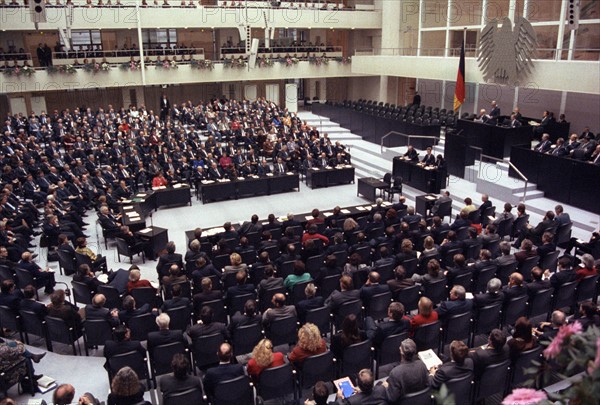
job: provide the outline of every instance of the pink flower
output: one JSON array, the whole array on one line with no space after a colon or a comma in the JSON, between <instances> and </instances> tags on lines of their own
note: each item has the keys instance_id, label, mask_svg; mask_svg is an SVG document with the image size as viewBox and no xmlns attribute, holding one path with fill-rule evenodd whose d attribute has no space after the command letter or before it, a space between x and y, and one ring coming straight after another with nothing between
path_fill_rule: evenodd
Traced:
<instances>
[{"instance_id":1,"label":"pink flower","mask_svg":"<svg viewBox=\"0 0 600 405\"><path fill-rule=\"evenodd\" d=\"M531 405L539 403L539 402L547 399L546 393L542 391L538 391L534 389L522 388L517 388L509 395L503 400L502 405Z\"/></svg>"},{"instance_id":2,"label":"pink flower","mask_svg":"<svg viewBox=\"0 0 600 405\"><path fill-rule=\"evenodd\" d=\"M565 339L574 334L578 333L582 331L582 325L577 321L572 324L565 325L561 326L557 335L543 352L545 357L549 359L555 358L560 352Z\"/></svg>"}]
</instances>

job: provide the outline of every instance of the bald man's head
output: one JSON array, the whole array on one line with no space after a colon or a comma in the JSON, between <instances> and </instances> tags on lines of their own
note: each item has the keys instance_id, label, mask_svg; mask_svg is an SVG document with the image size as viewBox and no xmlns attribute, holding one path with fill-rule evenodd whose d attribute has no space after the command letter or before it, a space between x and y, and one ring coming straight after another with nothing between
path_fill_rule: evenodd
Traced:
<instances>
[{"instance_id":1,"label":"bald man's head","mask_svg":"<svg viewBox=\"0 0 600 405\"><path fill-rule=\"evenodd\" d=\"M53 403L56 405L67 405L73 403L75 395L75 391L74 387L70 384L60 384L56 389L53 396Z\"/></svg>"}]
</instances>

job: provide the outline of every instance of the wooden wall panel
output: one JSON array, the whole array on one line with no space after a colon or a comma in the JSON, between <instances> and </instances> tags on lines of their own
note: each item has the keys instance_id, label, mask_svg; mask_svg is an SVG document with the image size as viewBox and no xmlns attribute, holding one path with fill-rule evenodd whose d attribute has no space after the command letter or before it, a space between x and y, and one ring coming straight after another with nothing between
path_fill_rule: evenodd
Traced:
<instances>
[{"instance_id":1,"label":"wooden wall panel","mask_svg":"<svg viewBox=\"0 0 600 405\"><path fill-rule=\"evenodd\" d=\"M76 107L89 107L94 109L102 105L105 109L110 103L116 109L120 108L123 103L121 88L107 88L103 89L78 90L74 91L58 91L46 92L44 95L46 99L46 104L48 111L61 110L68 108L71 110Z\"/></svg>"},{"instance_id":2,"label":"wooden wall panel","mask_svg":"<svg viewBox=\"0 0 600 405\"><path fill-rule=\"evenodd\" d=\"M349 87L348 78L327 78L326 81L326 91L327 99L333 101L342 101L348 98L348 89Z\"/></svg>"}]
</instances>

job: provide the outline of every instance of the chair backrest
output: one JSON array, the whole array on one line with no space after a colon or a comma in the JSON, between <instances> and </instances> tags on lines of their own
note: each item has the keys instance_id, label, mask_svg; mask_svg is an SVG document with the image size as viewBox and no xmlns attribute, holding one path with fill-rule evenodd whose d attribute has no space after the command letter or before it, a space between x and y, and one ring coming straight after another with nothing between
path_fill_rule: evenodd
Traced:
<instances>
[{"instance_id":1,"label":"chair backrest","mask_svg":"<svg viewBox=\"0 0 600 405\"><path fill-rule=\"evenodd\" d=\"M122 304L122 300L120 295L118 291L115 287L107 285L99 285L97 293L103 294L106 298L106 302L104 307L109 308L114 308L121 309Z\"/></svg>"},{"instance_id":2,"label":"chair backrest","mask_svg":"<svg viewBox=\"0 0 600 405\"><path fill-rule=\"evenodd\" d=\"M488 334L494 329L499 327L500 325L502 310L502 302L497 302L497 303L490 305L485 306L478 309L475 315L474 333L475 335L482 334Z\"/></svg>"},{"instance_id":3,"label":"chair backrest","mask_svg":"<svg viewBox=\"0 0 600 405\"><path fill-rule=\"evenodd\" d=\"M330 315L329 307L323 306L324 307L307 310L305 318L305 323L312 323L316 325L319 329L322 335L324 335L331 332Z\"/></svg>"},{"instance_id":4,"label":"chair backrest","mask_svg":"<svg viewBox=\"0 0 600 405\"><path fill-rule=\"evenodd\" d=\"M32 334L46 339L47 337L46 323L39 318L34 312L22 310L19 312L21 319L21 323L23 330L26 334Z\"/></svg>"},{"instance_id":5,"label":"chair backrest","mask_svg":"<svg viewBox=\"0 0 600 405\"><path fill-rule=\"evenodd\" d=\"M457 229L456 230L456 236L457 240L464 240L468 238L468 226L464 226ZM477 211L474 211L471 213L475 212Z\"/></svg>"},{"instance_id":6,"label":"chair backrest","mask_svg":"<svg viewBox=\"0 0 600 405\"><path fill-rule=\"evenodd\" d=\"M169 308L166 312L170 318L170 329L175 330L186 330L189 325L190 327L191 319L191 315L192 309L188 306L180 306L182 307Z\"/></svg>"},{"instance_id":7,"label":"chair backrest","mask_svg":"<svg viewBox=\"0 0 600 405\"><path fill-rule=\"evenodd\" d=\"M75 251L75 255L77 266L78 267L82 265L82 264L86 264L92 268L93 268L93 266L91 258L88 256L87 255L76 252Z\"/></svg>"},{"instance_id":8,"label":"chair backrest","mask_svg":"<svg viewBox=\"0 0 600 405\"><path fill-rule=\"evenodd\" d=\"M321 287L318 291L319 295L325 298L329 297L331 293L335 290L340 290L340 277L339 273L334 275L331 275L324 277L321 283Z\"/></svg>"},{"instance_id":9,"label":"chair backrest","mask_svg":"<svg viewBox=\"0 0 600 405\"><path fill-rule=\"evenodd\" d=\"M353 314L357 316L357 318L362 319L362 303L360 299L350 301L346 302L339 307L333 321L337 331L339 329L344 318L348 315Z\"/></svg>"},{"instance_id":10,"label":"chair backrest","mask_svg":"<svg viewBox=\"0 0 600 405\"><path fill-rule=\"evenodd\" d=\"M191 285L190 281L186 280L185 281L181 281L176 283L170 283L166 285L164 285L164 296L165 300L167 299L171 299L172 297L172 287L175 285L179 285L181 289L181 293L180 296L182 297L191 298Z\"/></svg>"},{"instance_id":11,"label":"chair backrest","mask_svg":"<svg viewBox=\"0 0 600 405\"><path fill-rule=\"evenodd\" d=\"M560 252L561 251L557 250L553 252L551 252L542 257L540 261L540 267L544 270L549 269L552 273L556 271L558 259Z\"/></svg>"},{"instance_id":12,"label":"chair backrest","mask_svg":"<svg viewBox=\"0 0 600 405\"><path fill-rule=\"evenodd\" d=\"M485 292L487 289L487 284L491 279L495 277L497 266L494 264L490 264L490 265L480 270L476 276L476 279L473 288L473 293L476 294Z\"/></svg>"},{"instance_id":13,"label":"chair backrest","mask_svg":"<svg viewBox=\"0 0 600 405\"><path fill-rule=\"evenodd\" d=\"M202 306L206 306L210 307L213 311L213 321L216 322L227 323L227 313L225 308L225 304L223 299L219 299L215 300L202 302Z\"/></svg>"},{"instance_id":14,"label":"chair backrest","mask_svg":"<svg viewBox=\"0 0 600 405\"><path fill-rule=\"evenodd\" d=\"M571 222L562 225L557 229L555 237L555 242L559 247L564 248L566 247L569 242L571 238L571 234L573 222Z\"/></svg>"},{"instance_id":15,"label":"chair backrest","mask_svg":"<svg viewBox=\"0 0 600 405\"><path fill-rule=\"evenodd\" d=\"M201 389L197 388L192 388L184 391L165 394L163 396L163 405L169 405L192 404L201 404L205 403L204 395Z\"/></svg>"},{"instance_id":16,"label":"chair backrest","mask_svg":"<svg viewBox=\"0 0 600 405\"><path fill-rule=\"evenodd\" d=\"M437 352L439 348L440 338L440 334L441 322L437 321L432 323L420 326L415 329L414 336L414 340L417 346L418 351L421 351L431 349Z\"/></svg>"},{"instance_id":17,"label":"chair backrest","mask_svg":"<svg viewBox=\"0 0 600 405\"><path fill-rule=\"evenodd\" d=\"M498 266L497 270L496 271L496 277L500 279L502 283L502 285L506 285L508 284L509 276L516 271L518 266L518 262L515 261L515 262L502 265Z\"/></svg>"},{"instance_id":18,"label":"chair backrest","mask_svg":"<svg viewBox=\"0 0 600 405\"><path fill-rule=\"evenodd\" d=\"M428 386L422 390L407 394L403 396L400 400L395 403L398 405L431 405L432 401L432 395L431 390Z\"/></svg>"},{"instance_id":19,"label":"chair backrest","mask_svg":"<svg viewBox=\"0 0 600 405\"><path fill-rule=\"evenodd\" d=\"M35 285L33 277L29 271L17 267L15 270L17 279L16 282L17 288L22 289L23 289L28 285Z\"/></svg>"},{"instance_id":20,"label":"chair backrest","mask_svg":"<svg viewBox=\"0 0 600 405\"><path fill-rule=\"evenodd\" d=\"M0 327L8 329L15 331L21 331L21 327L20 316L15 313L12 309L6 306L0 306Z\"/></svg>"},{"instance_id":21,"label":"chair backrest","mask_svg":"<svg viewBox=\"0 0 600 405\"><path fill-rule=\"evenodd\" d=\"M464 287L466 291L471 291L472 287L472 273L468 272L456 276L452 281L452 285L460 285Z\"/></svg>"},{"instance_id":22,"label":"chair backrest","mask_svg":"<svg viewBox=\"0 0 600 405\"><path fill-rule=\"evenodd\" d=\"M86 319L83 324L83 328L85 340L87 346L105 346L106 341L113 340L113 328L109 322L104 319Z\"/></svg>"},{"instance_id":23,"label":"chair backrest","mask_svg":"<svg viewBox=\"0 0 600 405\"><path fill-rule=\"evenodd\" d=\"M400 361L399 352L400 343L408 337L408 332L403 332L403 333L387 336L383 341L377 353L377 366L379 367L383 365L388 364L395 362Z\"/></svg>"},{"instance_id":24,"label":"chair backrest","mask_svg":"<svg viewBox=\"0 0 600 405\"><path fill-rule=\"evenodd\" d=\"M245 302L251 299L257 299L254 293L245 294L237 295L232 298L229 303L228 309L229 315L233 315L237 312L243 312Z\"/></svg>"},{"instance_id":25,"label":"chair backrest","mask_svg":"<svg viewBox=\"0 0 600 405\"><path fill-rule=\"evenodd\" d=\"M116 243L117 251L119 255L130 257L132 256L131 251L127 243L124 239L117 237L115 239Z\"/></svg>"},{"instance_id":26,"label":"chair backrest","mask_svg":"<svg viewBox=\"0 0 600 405\"><path fill-rule=\"evenodd\" d=\"M226 255L221 255L213 257L212 263L215 268L220 271L226 266L230 264L230 259L228 254L224 254Z\"/></svg>"},{"instance_id":27,"label":"chair backrest","mask_svg":"<svg viewBox=\"0 0 600 405\"><path fill-rule=\"evenodd\" d=\"M465 377L459 378L450 379L445 383L449 393L453 395L455 404L471 404L471 399L473 387L473 375L466 375Z\"/></svg>"},{"instance_id":28,"label":"chair backrest","mask_svg":"<svg viewBox=\"0 0 600 405\"><path fill-rule=\"evenodd\" d=\"M138 308L142 306L147 303L151 308L157 307L157 299L156 290L152 287L141 287L132 289L130 295L135 299L136 305Z\"/></svg>"},{"instance_id":29,"label":"chair backrest","mask_svg":"<svg viewBox=\"0 0 600 405\"><path fill-rule=\"evenodd\" d=\"M252 251L245 251L240 254L243 263L246 263L247 265L251 265L255 263L257 258L257 254L255 250L250 250Z\"/></svg>"},{"instance_id":30,"label":"chair backrest","mask_svg":"<svg viewBox=\"0 0 600 405\"><path fill-rule=\"evenodd\" d=\"M475 401L478 401L487 397L500 393L504 393L506 389L506 384L510 368L510 360L505 361L500 363L489 365L485 368L482 374L476 384L476 390Z\"/></svg>"},{"instance_id":31,"label":"chair backrest","mask_svg":"<svg viewBox=\"0 0 600 405\"><path fill-rule=\"evenodd\" d=\"M277 269L278 276L284 279L289 275L293 274L293 270L295 261L291 260L292 261L288 261L280 263Z\"/></svg>"},{"instance_id":32,"label":"chair backrest","mask_svg":"<svg viewBox=\"0 0 600 405\"><path fill-rule=\"evenodd\" d=\"M149 380L150 376L148 370L147 362L143 355L137 351L133 351L111 356L113 357L108 358L109 374L109 378L111 381L113 376L122 368L128 366L134 370L140 380Z\"/></svg>"},{"instance_id":33,"label":"chair backrest","mask_svg":"<svg viewBox=\"0 0 600 405\"><path fill-rule=\"evenodd\" d=\"M296 303L305 299L306 298L305 291L304 293L306 286L310 283L312 283L312 280L308 280L308 281L297 283L293 285L292 291L290 295L291 301L292 303Z\"/></svg>"},{"instance_id":34,"label":"chair backrest","mask_svg":"<svg viewBox=\"0 0 600 405\"><path fill-rule=\"evenodd\" d=\"M598 294L598 285L599 275L592 275L586 277L579 281L576 292L576 302L578 303L583 301L590 300L594 301Z\"/></svg>"},{"instance_id":35,"label":"chair backrest","mask_svg":"<svg viewBox=\"0 0 600 405\"><path fill-rule=\"evenodd\" d=\"M377 271L379 273L380 277L380 283L385 283L389 280L394 278L394 263L390 263L382 265L381 265L374 268L373 271Z\"/></svg>"},{"instance_id":36,"label":"chair backrest","mask_svg":"<svg viewBox=\"0 0 600 405\"><path fill-rule=\"evenodd\" d=\"M401 302L404 306L407 313L418 308L418 302L420 298L420 285L414 285L409 287L404 288L395 294L395 301Z\"/></svg>"},{"instance_id":37,"label":"chair backrest","mask_svg":"<svg viewBox=\"0 0 600 405\"><path fill-rule=\"evenodd\" d=\"M529 350L522 352L513 364L512 369L511 383L511 387L515 387L520 385L526 381L529 377L526 372L527 369L533 366L532 361L540 361L542 356L543 346L539 345L538 346Z\"/></svg>"},{"instance_id":38,"label":"chair backrest","mask_svg":"<svg viewBox=\"0 0 600 405\"><path fill-rule=\"evenodd\" d=\"M80 303L86 305L92 303L92 297L93 293L84 282L71 281L73 289L74 297L76 303Z\"/></svg>"},{"instance_id":39,"label":"chair backrest","mask_svg":"<svg viewBox=\"0 0 600 405\"><path fill-rule=\"evenodd\" d=\"M297 318L295 316L291 316L283 318L270 322L266 335L272 342L274 346L286 344L292 344L296 342L297 338Z\"/></svg>"},{"instance_id":40,"label":"chair backrest","mask_svg":"<svg viewBox=\"0 0 600 405\"><path fill-rule=\"evenodd\" d=\"M528 296L526 295L512 298L507 302L505 303L503 311L503 318L502 325L513 325L519 317L526 315L527 311L527 304Z\"/></svg>"},{"instance_id":41,"label":"chair backrest","mask_svg":"<svg viewBox=\"0 0 600 405\"><path fill-rule=\"evenodd\" d=\"M497 230L498 235L502 238L506 236L510 236L512 231L514 219L510 218L509 218L502 220L498 223Z\"/></svg>"},{"instance_id":42,"label":"chair backrest","mask_svg":"<svg viewBox=\"0 0 600 405\"><path fill-rule=\"evenodd\" d=\"M499 239L486 243L484 243L483 246L484 248L490 251L492 258L496 258L500 253L500 245L501 239Z\"/></svg>"},{"instance_id":43,"label":"chair backrest","mask_svg":"<svg viewBox=\"0 0 600 405\"><path fill-rule=\"evenodd\" d=\"M453 261L454 255L463 253L462 252L462 248L454 248L456 249L451 249L447 251L443 259L443 261L442 265L445 267L449 267L453 265Z\"/></svg>"},{"instance_id":44,"label":"chair backrest","mask_svg":"<svg viewBox=\"0 0 600 405\"><path fill-rule=\"evenodd\" d=\"M66 251L59 249L56 250L59 260L59 264L64 271L65 275L70 275L76 272L76 264L74 256L70 254Z\"/></svg>"},{"instance_id":45,"label":"chair backrest","mask_svg":"<svg viewBox=\"0 0 600 405\"><path fill-rule=\"evenodd\" d=\"M214 333L216 334L201 336L193 340L192 345L192 351L195 365L201 369L205 369L208 367L219 363L217 353L221 344L224 342L224 336L220 333Z\"/></svg>"},{"instance_id":46,"label":"chair backrest","mask_svg":"<svg viewBox=\"0 0 600 405\"><path fill-rule=\"evenodd\" d=\"M243 375L233 379L220 382L215 386L214 392L211 398L211 403L215 405L229 405L254 404L254 396L251 382L248 376Z\"/></svg>"},{"instance_id":47,"label":"chair backrest","mask_svg":"<svg viewBox=\"0 0 600 405\"><path fill-rule=\"evenodd\" d=\"M344 349L341 366L341 371L342 375L348 375L353 376L357 374L361 369L366 368L372 370L373 366L373 361L371 345L371 341L368 339L365 341L353 344Z\"/></svg>"},{"instance_id":48,"label":"chair backrest","mask_svg":"<svg viewBox=\"0 0 600 405\"><path fill-rule=\"evenodd\" d=\"M529 218L529 217L528 213L524 215L516 218L513 223L512 230L512 235L513 237L517 236L521 232L528 222Z\"/></svg>"},{"instance_id":49,"label":"chair backrest","mask_svg":"<svg viewBox=\"0 0 600 405\"><path fill-rule=\"evenodd\" d=\"M150 353L150 362L152 369L152 375L154 377L172 372L171 362L175 354L185 354L186 350L184 344L181 342L174 342L166 344L160 345L153 348Z\"/></svg>"},{"instance_id":50,"label":"chair backrest","mask_svg":"<svg viewBox=\"0 0 600 405\"><path fill-rule=\"evenodd\" d=\"M138 315L130 318L127 323L128 326L131 331L131 339L134 340L144 341L147 340L148 333L154 331L158 331L158 326L156 325L155 316L149 312L145 314Z\"/></svg>"},{"instance_id":51,"label":"chair backrest","mask_svg":"<svg viewBox=\"0 0 600 405\"><path fill-rule=\"evenodd\" d=\"M387 312L389 305L392 300L392 295L390 291L372 296L369 302L369 305L367 309L367 314L376 320L382 319L387 316Z\"/></svg>"},{"instance_id":52,"label":"chair backrest","mask_svg":"<svg viewBox=\"0 0 600 405\"><path fill-rule=\"evenodd\" d=\"M562 284L554 293L554 297L555 297L553 305L552 304L553 309L570 308L574 307L576 300L576 291L578 283L577 281L572 281Z\"/></svg>"},{"instance_id":53,"label":"chair backrest","mask_svg":"<svg viewBox=\"0 0 600 405\"><path fill-rule=\"evenodd\" d=\"M449 317L444 321L443 334L443 343L447 344L455 340L464 340L470 338L471 329L472 315L471 311L460 314L456 314Z\"/></svg>"},{"instance_id":54,"label":"chair backrest","mask_svg":"<svg viewBox=\"0 0 600 405\"><path fill-rule=\"evenodd\" d=\"M232 331L232 341L234 353L235 356L250 353L253 349L263 337L263 332L261 324L251 324L247 325L239 326Z\"/></svg>"},{"instance_id":55,"label":"chair backrest","mask_svg":"<svg viewBox=\"0 0 600 405\"><path fill-rule=\"evenodd\" d=\"M436 213L436 215L440 217L443 221L443 218L447 216L449 217L451 216L452 204L452 200L441 203Z\"/></svg>"},{"instance_id":56,"label":"chair backrest","mask_svg":"<svg viewBox=\"0 0 600 405\"><path fill-rule=\"evenodd\" d=\"M305 389L311 388L317 381L330 381L334 379L335 375L335 361L333 353L330 351L325 351L327 352L307 357L304 361L300 377L301 387Z\"/></svg>"},{"instance_id":57,"label":"chair backrest","mask_svg":"<svg viewBox=\"0 0 600 405\"><path fill-rule=\"evenodd\" d=\"M468 247L465 252L465 259L470 260L468 259L476 260L480 257L479 256L482 246L482 245L478 243Z\"/></svg>"},{"instance_id":58,"label":"chair backrest","mask_svg":"<svg viewBox=\"0 0 600 405\"><path fill-rule=\"evenodd\" d=\"M425 283L423 285L423 296L427 297L432 301L433 305L436 305L448 298L448 292L446 283L446 279L442 279L431 282Z\"/></svg>"},{"instance_id":59,"label":"chair backrest","mask_svg":"<svg viewBox=\"0 0 600 405\"><path fill-rule=\"evenodd\" d=\"M291 363L287 363L280 366L268 368L262 371L260 377L259 382L257 387L258 395L265 401L277 398L283 398L291 394L296 398L297 396L297 391L295 373Z\"/></svg>"},{"instance_id":60,"label":"chair backrest","mask_svg":"<svg viewBox=\"0 0 600 405\"><path fill-rule=\"evenodd\" d=\"M402 263L403 268L404 266L406 277L408 278L412 277L412 275L416 272L418 264L419 264L419 259L417 258L411 258L413 259L404 260Z\"/></svg>"},{"instance_id":61,"label":"chair backrest","mask_svg":"<svg viewBox=\"0 0 600 405\"><path fill-rule=\"evenodd\" d=\"M325 256L326 255L322 254L320 255L309 257L306 261L306 272L310 273L312 277L315 277L320 268L322 267L324 263Z\"/></svg>"},{"instance_id":62,"label":"chair backrest","mask_svg":"<svg viewBox=\"0 0 600 405\"><path fill-rule=\"evenodd\" d=\"M529 310L528 317L530 318L538 316L544 314L548 317L551 311L552 301L553 288L547 288L549 289L540 290L535 293L530 299L529 304Z\"/></svg>"}]
</instances>

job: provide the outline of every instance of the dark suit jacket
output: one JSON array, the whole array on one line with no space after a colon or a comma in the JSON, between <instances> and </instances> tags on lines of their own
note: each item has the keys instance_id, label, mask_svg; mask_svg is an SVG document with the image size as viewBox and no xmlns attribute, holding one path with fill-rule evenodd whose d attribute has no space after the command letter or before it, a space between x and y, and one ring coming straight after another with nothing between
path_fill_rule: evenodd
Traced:
<instances>
[{"instance_id":1,"label":"dark suit jacket","mask_svg":"<svg viewBox=\"0 0 600 405\"><path fill-rule=\"evenodd\" d=\"M222 334L225 340L229 339L229 334L226 325L220 322L212 322L209 324L196 324L192 326L187 329L186 334L193 340L203 336L211 335L219 333Z\"/></svg>"},{"instance_id":2,"label":"dark suit jacket","mask_svg":"<svg viewBox=\"0 0 600 405\"><path fill-rule=\"evenodd\" d=\"M443 318L448 317L455 315L464 313L472 310L473 304L472 300L453 300L443 301L438 308L434 309L438 314L439 318Z\"/></svg>"},{"instance_id":3,"label":"dark suit jacket","mask_svg":"<svg viewBox=\"0 0 600 405\"><path fill-rule=\"evenodd\" d=\"M345 399L338 398L337 404L350 405L381 405L386 404L386 389L381 385L373 386L373 390L369 393L358 392L355 394Z\"/></svg>"},{"instance_id":4,"label":"dark suit jacket","mask_svg":"<svg viewBox=\"0 0 600 405\"><path fill-rule=\"evenodd\" d=\"M38 318L42 319L48 314L48 310L46 306L40 302L30 299L23 299L20 303L20 310L24 310L34 312L38 317Z\"/></svg>"},{"instance_id":5,"label":"dark suit jacket","mask_svg":"<svg viewBox=\"0 0 600 405\"><path fill-rule=\"evenodd\" d=\"M566 283L576 280L576 272L572 269L562 271L558 271L550 277L550 282L552 286L556 290Z\"/></svg>"},{"instance_id":6,"label":"dark suit jacket","mask_svg":"<svg viewBox=\"0 0 600 405\"><path fill-rule=\"evenodd\" d=\"M390 287L386 284L375 284L373 285L365 285L361 287L359 291L361 300L366 308L370 303L371 298L375 295L381 294L390 291Z\"/></svg>"},{"instance_id":7,"label":"dark suit jacket","mask_svg":"<svg viewBox=\"0 0 600 405\"><path fill-rule=\"evenodd\" d=\"M85 319L103 319L109 322L113 326L117 326L119 323L119 319L112 316L108 308L101 307L99 308L89 304L85 308Z\"/></svg>"},{"instance_id":8,"label":"dark suit jacket","mask_svg":"<svg viewBox=\"0 0 600 405\"><path fill-rule=\"evenodd\" d=\"M107 360L104 367L108 370L108 359L115 355L122 354L133 351L135 351L145 358L146 354L146 351L139 341L125 341L119 342L111 340L105 343L104 350L104 356Z\"/></svg>"},{"instance_id":9,"label":"dark suit jacket","mask_svg":"<svg viewBox=\"0 0 600 405\"><path fill-rule=\"evenodd\" d=\"M453 362L448 362L441 365L437 370L434 376L430 376L430 386L435 389L439 389L441 385L447 382L452 379L463 378L468 375L473 376L474 370L474 364L472 359L467 358L462 365L458 365L457 363Z\"/></svg>"},{"instance_id":10,"label":"dark suit jacket","mask_svg":"<svg viewBox=\"0 0 600 405\"><path fill-rule=\"evenodd\" d=\"M202 389L201 379L198 377L189 375L183 380L176 379L173 374L167 374L169 375L162 376L159 383L160 389L163 395L181 392L196 388L197 389Z\"/></svg>"},{"instance_id":11,"label":"dark suit jacket","mask_svg":"<svg viewBox=\"0 0 600 405\"><path fill-rule=\"evenodd\" d=\"M339 307L343 304L347 302L355 300L360 298L360 294L359 290L342 291L334 290L330 295L325 301L325 305L329 307L332 312L336 312Z\"/></svg>"},{"instance_id":12,"label":"dark suit jacket","mask_svg":"<svg viewBox=\"0 0 600 405\"><path fill-rule=\"evenodd\" d=\"M410 325L410 321L408 317L404 317L398 322L393 320L389 320L384 322L380 322L377 326L374 332L367 331L367 335L372 338L373 343L376 347L380 347L383 342L387 337L404 332L409 330Z\"/></svg>"},{"instance_id":13,"label":"dark suit jacket","mask_svg":"<svg viewBox=\"0 0 600 405\"><path fill-rule=\"evenodd\" d=\"M212 395L217 384L220 382L228 380L244 375L244 370L242 364L219 364L218 366L214 367L208 369L204 377L204 386L205 390L208 394Z\"/></svg>"},{"instance_id":14,"label":"dark suit jacket","mask_svg":"<svg viewBox=\"0 0 600 405\"><path fill-rule=\"evenodd\" d=\"M499 302L503 303L504 299L504 295L501 291L496 294L492 294L487 292L485 293L475 295L473 301L475 307L480 308L494 304Z\"/></svg>"},{"instance_id":15,"label":"dark suit jacket","mask_svg":"<svg viewBox=\"0 0 600 405\"><path fill-rule=\"evenodd\" d=\"M312 298L306 299L300 301L295 304L298 318L301 323L304 323L306 316L306 314L309 310L324 307L324 297L316 296Z\"/></svg>"},{"instance_id":16,"label":"dark suit jacket","mask_svg":"<svg viewBox=\"0 0 600 405\"><path fill-rule=\"evenodd\" d=\"M509 352L508 347L506 344L501 351L497 352L491 348L487 349L482 349L480 348L470 354L470 358L473 360L474 366L475 377L479 378L483 372L485 368L489 365L501 363L509 358Z\"/></svg>"},{"instance_id":17,"label":"dark suit jacket","mask_svg":"<svg viewBox=\"0 0 600 405\"><path fill-rule=\"evenodd\" d=\"M18 311L20 307L20 303L23 298L23 293L19 290L15 289L14 293L0 293L0 305L8 307L14 311Z\"/></svg>"},{"instance_id":18,"label":"dark suit jacket","mask_svg":"<svg viewBox=\"0 0 600 405\"><path fill-rule=\"evenodd\" d=\"M186 345L186 341L183 336L183 332L180 330L161 330L148 333L147 346L148 350L152 350L154 347L165 344L180 342Z\"/></svg>"}]
</instances>

